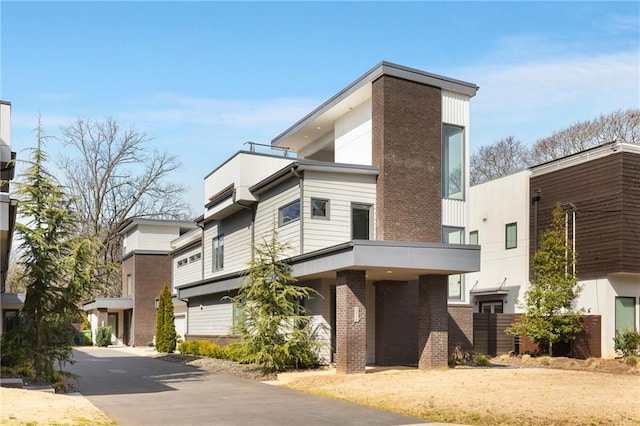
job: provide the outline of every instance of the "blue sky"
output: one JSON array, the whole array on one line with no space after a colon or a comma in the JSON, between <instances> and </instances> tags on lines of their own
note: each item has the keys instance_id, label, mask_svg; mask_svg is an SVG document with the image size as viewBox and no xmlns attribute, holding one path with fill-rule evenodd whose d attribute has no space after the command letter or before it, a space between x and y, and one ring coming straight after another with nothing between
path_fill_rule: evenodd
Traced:
<instances>
[{"instance_id":1,"label":"blue sky","mask_svg":"<svg viewBox=\"0 0 640 426\"><path fill-rule=\"evenodd\" d=\"M389 61L477 84L481 89L472 101L470 134L472 151L511 134L528 144L581 120L588 120L604 113L640 106L640 7L638 2L154 2L26 2L2 1L0 6L1 40L1 99L12 102L12 144L17 152L34 145L33 129L40 111L47 134L58 135L60 126L70 125L77 117L100 119L110 115L126 126L132 125L154 137L153 146L179 156L184 169L174 178L190 188L185 197L194 205L194 214L201 214L202 178L249 140L267 142L382 60ZM58 143L50 141L47 149L53 156L59 151Z\"/></svg>"}]
</instances>

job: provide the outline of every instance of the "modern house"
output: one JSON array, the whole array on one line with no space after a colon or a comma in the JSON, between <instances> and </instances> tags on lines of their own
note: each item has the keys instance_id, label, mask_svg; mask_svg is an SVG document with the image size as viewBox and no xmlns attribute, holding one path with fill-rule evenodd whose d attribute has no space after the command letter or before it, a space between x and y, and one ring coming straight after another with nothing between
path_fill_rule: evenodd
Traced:
<instances>
[{"instance_id":1,"label":"modern house","mask_svg":"<svg viewBox=\"0 0 640 426\"><path fill-rule=\"evenodd\" d=\"M186 339L207 339L225 343L230 337L234 308L224 296L235 293L243 283L243 272L252 256L253 244L270 238L275 228L281 241L291 244L287 256L300 283L313 288L323 296L307 301L306 310L313 316L318 338L327 344L321 356L344 373L364 372L365 364L390 365L407 364L429 369L447 365L448 350L457 345L469 348L472 343L472 310L463 274L480 269L480 247L463 243L468 240L469 148L469 102L479 88L473 84L383 61L272 140L270 145L279 155L260 153L254 149L238 152L206 176L204 182L204 213L198 220L198 228L173 241L173 282L178 298L187 302Z\"/></svg>"},{"instance_id":2,"label":"modern house","mask_svg":"<svg viewBox=\"0 0 640 426\"><path fill-rule=\"evenodd\" d=\"M11 103L0 100L0 335L8 330L11 325L11 320L17 313L24 303L24 295L5 293L5 287L6 281L16 216L17 200L11 198L9 193L10 187L9 183L14 177L16 153L11 150Z\"/></svg>"},{"instance_id":3,"label":"modern house","mask_svg":"<svg viewBox=\"0 0 640 426\"><path fill-rule=\"evenodd\" d=\"M125 222L118 230L123 239L123 253L121 261L122 281L122 298L98 298L84 304L83 309L88 315L94 339L98 328L104 326L112 326L112 343L134 346L144 346L153 343L156 327L156 309L157 301L165 285L171 285L171 241L197 227L194 222L132 218ZM185 304L174 298L178 335L184 335L184 330L180 329L180 324L184 324Z\"/></svg>"},{"instance_id":4,"label":"modern house","mask_svg":"<svg viewBox=\"0 0 640 426\"><path fill-rule=\"evenodd\" d=\"M527 170L477 185L470 189L471 214L468 221L472 242L482 246L480 271L467 275L467 281L471 287L471 300L476 312L499 313L517 313L522 311L516 301L522 301L534 274L531 268L533 254L537 249L539 233L551 223L551 212L558 202L564 207L567 226L567 238L573 242L577 256L575 269L582 291L577 303L577 308L584 308L586 315L599 316L600 326L594 334L595 340L592 355L610 358L615 356L613 341L615 331L626 327L640 329L640 146L624 143L613 142L546 163L534 166Z\"/></svg>"}]
</instances>

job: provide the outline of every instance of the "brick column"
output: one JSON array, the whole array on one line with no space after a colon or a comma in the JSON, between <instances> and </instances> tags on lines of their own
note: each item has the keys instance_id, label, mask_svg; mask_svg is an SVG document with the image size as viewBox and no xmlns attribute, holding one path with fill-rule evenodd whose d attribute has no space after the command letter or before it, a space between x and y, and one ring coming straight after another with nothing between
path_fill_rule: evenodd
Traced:
<instances>
[{"instance_id":1,"label":"brick column","mask_svg":"<svg viewBox=\"0 0 640 426\"><path fill-rule=\"evenodd\" d=\"M365 287L365 271L355 270L337 271L336 288L336 369L338 373L348 374L357 373L365 373L366 361L366 322Z\"/></svg>"},{"instance_id":2,"label":"brick column","mask_svg":"<svg viewBox=\"0 0 640 426\"><path fill-rule=\"evenodd\" d=\"M423 369L433 369L447 366L448 344L448 321L447 298L447 287L448 281L446 275L424 275L419 277L418 314L418 368Z\"/></svg>"}]
</instances>

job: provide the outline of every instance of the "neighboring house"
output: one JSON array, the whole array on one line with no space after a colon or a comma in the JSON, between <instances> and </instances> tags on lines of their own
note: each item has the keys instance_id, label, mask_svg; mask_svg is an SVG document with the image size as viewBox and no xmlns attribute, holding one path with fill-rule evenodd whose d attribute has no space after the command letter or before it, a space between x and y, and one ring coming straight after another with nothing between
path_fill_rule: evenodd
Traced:
<instances>
[{"instance_id":1,"label":"neighboring house","mask_svg":"<svg viewBox=\"0 0 640 426\"><path fill-rule=\"evenodd\" d=\"M122 298L98 298L84 304L83 308L88 314L94 340L98 327L110 325L113 331L112 342L119 345L144 346L153 343L156 327L156 313L157 301L165 285L171 285L171 241L195 228L195 223L166 220L134 218L125 222L118 230L123 239L123 256L121 261L122 281ZM178 323L184 324L185 304L174 298L174 306ZM184 331L178 330L178 335L184 335Z\"/></svg>"},{"instance_id":2,"label":"neighboring house","mask_svg":"<svg viewBox=\"0 0 640 426\"><path fill-rule=\"evenodd\" d=\"M417 365L421 368L446 367L448 350L457 345L470 349L472 342L472 311L462 274L480 269L480 247L462 244L468 239L469 141L469 102L478 89L476 85L385 62L381 63L275 138L270 145L284 155L271 155L248 151L239 151L205 178L204 215L197 220L200 228L173 241L174 283L179 299L187 302L187 340L204 338L225 343L229 339L235 311L225 296L236 292L243 282L243 272L252 256L252 245L270 237L275 228L281 240L292 245L288 255L298 282L313 288L322 295L305 303L309 314L313 316L318 338L327 344L322 356L326 362L335 361L338 372L363 372L367 363L382 365ZM195 255L201 263L191 266L190 261ZM296 158L288 158L290 152L296 152Z\"/></svg>"},{"instance_id":3,"label":"neighboring house","mask_svg":"<svg viewBox=\"0 0 640 426\"><path fill-rule=\"evenodd\" d=\"M569 239L573 240L577 257L575 272L583 289L577 303L577 308L584 308L587 314L601 316L600 341L596 344L602 357L610 358L616 356L612 342L616 331L626 327L640 329L640 146L615 142L597 147L472 187L470 193L471 212L469 222L473 242L482 246L481 271L467 275L467 280L472 287L471 296L476 312L505 313L523 312L516 302L522 302L533 275L530 262L538 244L537 237L550 223L552 210L558 202L562 204L565 211Z\"/></svg>"},{"instance_id":4,"label":"neighboring house","mask_svg":"<svg viewBox=\"0 0 640 426\"><path fill-rule=\"evenodd\" d=\"M5 287L9 265L9 261L16 216L17 200L11 198L9 193L10 189L9 183L14 177L15 166L14 161L16 157L15 152L11 152L11 103L0 100L0 319L1 323L0 334L6 332L11 323L10 318L14 317L24 303L24 295L5 293Z\"/></svg>"}]
</instances>

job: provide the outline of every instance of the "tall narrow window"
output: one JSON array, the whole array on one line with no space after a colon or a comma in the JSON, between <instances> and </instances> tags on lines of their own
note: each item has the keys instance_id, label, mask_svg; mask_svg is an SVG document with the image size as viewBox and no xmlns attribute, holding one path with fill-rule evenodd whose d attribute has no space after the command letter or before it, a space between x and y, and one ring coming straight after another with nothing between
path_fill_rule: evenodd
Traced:
<instances>
[{"instance_id":1,"label":"tall narrow window","mask_svg":"<svg viewBox=\"0 0 640 426\"><path fill-rule=\"evenodd\" d=\"M448 275L448 300L463 300L464 278L462 274ZM464 244L464 228L443 226L442 231L442 242L450 244Z\"/></svg>"},{"instance_id":2,"label":"tall narrow window","mask_svg":"<svg viewBox=\"0 0 640 426\"><path fill-rule=\"evenodd\" d=\"M517 247L517 223L508 223L505 228L505 241L506 239L505 248L508 249L512 249Z\"/></svg>"},{"instance_id":3,"label":"tall narrow window","mask_svg":"<svg viewBox=\"0 0 640 426\"><path fill-rule=\"evenodd\" d=\"M215 272L223 269L224 261L224 236L220 235L220 236L213 238L212 243L213 250L212 257L212 270Z\"/></svg>"},{"instance_id":4,"label":"tall narrow window","mask_svg":"<svg viewBox=\"0 0 640 426\"><path fill-rule=\"evenodd\" d=\"M635 297L615 297L615 323L616 331L622 331L627 328L631 330L635 329Z\"/></svg>"},{"instance_id":5,"label":"tall narrow window","mask_svg":"<svg viewBox=\"0 0 640 426\"><path fill-rule=\"evenodd\" d=\"M464 189L465 185L464 174L464 129L460 127L444 124L442 130L442 172L443 198L464 199Z\"/></svg>"},{"instance_id":6,"label":"tall narrow window","mask_svg":"<svg viewBox=\"0 0 640 426\"><path fill-rule=\"evenodd\" d=\"M131 274L127 274L126 280L127 286L127 295L129 296L133 296L133 283L132 276Z\"/></svg>"},{"instance_id":7,"label":"tall narrow window","mask_svg":"<svg viewBox=\"0 0 640 426\"><path fill-rule=\"evenodd\" d=\"M370 230L371 222L370 218L371 214L371 205L352 203L352 239L369 240L370 238Z\"/></svg>"}]
</instances>

